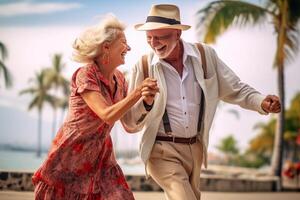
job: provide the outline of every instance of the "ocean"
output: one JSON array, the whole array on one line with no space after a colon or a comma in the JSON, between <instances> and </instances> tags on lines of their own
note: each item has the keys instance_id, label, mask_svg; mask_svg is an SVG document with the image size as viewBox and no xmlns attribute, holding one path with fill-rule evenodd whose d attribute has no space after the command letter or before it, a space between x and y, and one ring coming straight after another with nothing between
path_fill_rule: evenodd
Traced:
<instances>
[{"instance_id":1,"label":"ocean","mask_svg":"<svg viewBox=\"0 0 300 200\"><path fill-rule=\"evenodd\" d=\"M17 151L9 150L0 150L0 171L27 171L32 172L36 170L42 163L45 159L47 154L43 153L41 157L39 159L36 155L36 152ZM124 174L129 175L141 175L145 174L144 170L144 166L140 159L140 158L137 157L133 159L118 159L118 162L122 169Z\"/></svg>"}]
</instances>

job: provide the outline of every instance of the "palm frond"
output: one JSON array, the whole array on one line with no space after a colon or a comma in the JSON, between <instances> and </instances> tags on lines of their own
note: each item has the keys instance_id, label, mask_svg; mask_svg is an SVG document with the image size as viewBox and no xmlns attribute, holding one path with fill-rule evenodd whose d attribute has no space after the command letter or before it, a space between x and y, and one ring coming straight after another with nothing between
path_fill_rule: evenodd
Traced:
<instances>
[{"instance_id":1,"label":"palm frond","mask_svg":"<svg viewBox=\"0 0 300 200\"><path fill-rule=\"evenodd\" d=\"M67 80L66 79L62 85L64 95L68 95L66 96L70 95L70 91L71 93L70 88L70 82Z\"/></svg>"},{"instance_id":2,"label":"palm frond","mask_svg":"<svg viewBox=\"0 0 300 200\"><path fill-rule=\"evenodd\" d=\"M57 73L60 73L64 67L64 64L62 64L62 55L60 54L55 54L53 57L53 67Z\"/></svg>"},{"instance_id":3,"label":"palm frond","mask_svg":"<svg viewBox=\"0 0 300 200\"><path fill-rule=\"evenodd\" d=\"M59 107L63 109L66 109L68 107L69 103L68 98L64 97L62 98L60 98L59 101Z\"/></svg>"},{"instance_id":4,"label":"palm frond","mask_svg":"<svg viewBox=\"0 0 300 200\"><path fill-rule=\"evenodd\" d=\"M231 26L244 26L248 24L253 25L259 24L266 20L267 14L275 14L264 8L257 5L245 2L239 1L214 1L204 8L198 11L197 14L199 17L199 21L196 27L200 34L202 30L206 31L204 34L204 41L210 43L215 42L217 36L221 35L223 33Z\"/></svg>"},{"instance_id":5,"label":"palm frond","mask_svg":"<svg viewBox=\"0 0 300 200\"><path fill-rule=\"evenodd\" d=\"M276 15L279 13L279 9L280 5L277 4L279 3L278 0L267 0L269 1L265 1L265 8L268 9L268 10Z\"/></svg>"},{"instance_id":6,"label":"palm frond","mask_svg":"<svg viewBox=\"0 0 300 200\"><path fill-rule=\"evenodd\" d=\"M38 107L39 108L38 104L39 100L39 98L40 97L36 96L34 98L30 103L28 107L28 110L30 110L35 107Z\"/></svg>"},{"instance_id":7,"label":"palm frond","mask_svg":"<svg viewBox=\"0 0 300 200\"><path fill-rule=\"evenodd\" d=\"M240 115L238 111L234 109L229 109L226 111L232 114L237 118L235 119L240 119Z\"/></svg>"},{"instance_id":8,"label":"palm frond","mask_svg":"<svg viewBox=\"0 0 300 200\"><path fill-rule=\"evenodd\" d=\"M45 98L45 101L49 103L52 107L58 107L59 105L59 101L60 101L58 97L54 96L55 95L46 94L44 100Z\"/></svg>"},{"instance_id":9,"label":"palm frond","mask_svg":"<svg viewBox=\"0 0 300 200\"><path fill-rule=\"evenodd\" d=\"M37 91L36 88L35 88L31 87L33 88L28 88L20 91L19 94L19 95L28 94L26 93L33 94Z\"/></svg>"},{"instance_id":10,"label":"palm frond","mask_svg":"<svg viewBox=\"0 0 300 200\"><path fill-rule=\"evenodd\" d=\"M0 47L1 59L4 60L8 57L8 52L6 46L5 47L4 43L0 42Z\"/></svg>"},{"instance_id":11,"label":"palm frond","mask_svg":"<svg viewBox=\"0 0 300 200\"><path fill-rule=\"evenodd\" d=\"M30 80L34 81L34 85L31 87L20 91L20 95L28 93L33 95L33 99L29 105L29 110L33 108L33 107L37 107L39 111L40 110L42 109L45 101L46 101L45 99L48 94L49 89L45 84L45 73L42 69L40 72L36 72L35 75L35 77Z\"/></svg>"},{"instance_id":12,"label":"palm frond","mask_svg":"<svg viewBox=\"0 0 300 200\"><path fill-rule=\"evenodd\" d=\"M45 74L44 81L45 85L50 88L54 84L55 74L54 70L51 68L46 68L42 71L44 71L44 76Z\"/></svg>"},{"instance_id":13,"label":"palm frond","mask_svg":"<svg viewBox=\"0 0 300 200\"><path fill-rule=\"evenodd\" d=\"M293 33L288 32L284 47L285 61L287 64L294 60L298 52L299 48L299 43L298 38L293 35Z\"/></svg>"},{"instance_id":14,"label":"palm frond","mask_svg":"<svg viewBox=\"0 0 300 200\"><path fill-rule=\"evenodd\" d=\"M299 45L300 31L295 29L296 28L291 27L287 32L285 43L284 50L286 57L285 62L287 63L291 63L289 62L293 61L297 54L299 50Z\"/></svg>"},{"instance_id":15,"label":"palm frond","mask_svg":"<svg viewBox=\"0 0 300 200\"><path fill-rule=\"evenodd\" d=\"M255 124L253 128L253 130L261 129L265 127L266 125L266 124L262 122L259 122Z\"/></svg>"},{"instance_id":16,"label":"palm frond","mask_svg":"<svg viewBox=\"0 0 300 200\"><path fill-rule=\"evenodd\" d=\"M11 74L7 68L1 60L0 63L0 73L2 69L4 77L5 85L7 88L11 88L13 84L12 79L13 79Z\"/></svg>"},{"instance_id":17,"label":"palm frond","mask_svg":"<svg viewBox=\"0 0 300 200\"><path fill-rule=\"evenodd\" d=\"M63 71L65 65L62 62L62 55L60 54L54 54L54 56L52 58L52 65L51 67L47 69L46 73L47 75L47 79L51 86L57 90L59 87L63 87L64 81L65 81L65 77L62 75L62 71Z\"/></svg>"},{"instance_id":18,"label":"palm frond","mask_svg":"<svg viewBox=\"0 0 300 200\"><path fill-rule=\"evenodd\" d=\"M280 9L277 17L273 19L275 30L278 36L278 46L275 57L274 64L273 66L276 67L288 64L293 61L297 54L299 50L300 37L299 22L300 17L299 10L295 13L295 9L300 9L300 2L298 1L288 0L288 5L286 9ZM276 1L278 7L284 6L282 1ZM288 16L284 18L281 16Z\"/></svg>"}]
</instances>

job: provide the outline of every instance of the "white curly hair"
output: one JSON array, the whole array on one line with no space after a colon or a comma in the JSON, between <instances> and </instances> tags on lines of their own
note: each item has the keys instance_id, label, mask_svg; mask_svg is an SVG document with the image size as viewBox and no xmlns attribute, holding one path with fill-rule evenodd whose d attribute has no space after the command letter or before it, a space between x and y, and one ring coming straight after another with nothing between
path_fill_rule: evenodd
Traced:
<instances>
[{"instance_id":1,"label":"white curly hair","mask_svg":"<svg viewBox=\"0 0 300 200\"><path fill-rule=\"evenodd\" d=\"M125 30L125 24L120 21L112 14L106 14L97 26L90 27L82 33L75 40L73 44L73 48L74 50L72 56L73 60L80 63L86 63L95 62L96 58L102 55L101 48L100 48L103 42L111 42L115 40L121 32Z\"/></svg>"}]
</instances>

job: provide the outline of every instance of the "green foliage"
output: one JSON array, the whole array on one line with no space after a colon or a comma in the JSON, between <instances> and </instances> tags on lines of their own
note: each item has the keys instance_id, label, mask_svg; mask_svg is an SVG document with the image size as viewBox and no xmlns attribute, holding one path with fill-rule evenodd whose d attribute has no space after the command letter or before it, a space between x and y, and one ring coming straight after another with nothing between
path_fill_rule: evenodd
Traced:
<instances>
[{"instance_id":1,"label":"green foliage","mask_svg":"<svg viewBox=\"0 0 300 200\"><path fill-rule=\"evenodd\" d=\"M276 146L268 142L268 146L265 150L261 149L260 151L265 151L265 153L270 146L275 146L272 166L273 174L281 176L283 141L284 131L292 129L300 123L297 119L289 120L285 119L284 112L285 114L285 88L284 75L285 65L296 57L299 49L300 31L299 27L300 15L300 1L296 0L265 0L265 5L259 5L237 0L219 0L208 3L206 7L202 9L197 13L199 19L197 27L199 33L203 33L204 38L204 42L212 43L215 42L217 37L224 33L229 27L234 26L257 25L264 21L269 21L273 25L277 48L274 61L274 66L277 70L278 74L278 92L280 100L282 103L282 111L278 116L277 136L274 142ZM290 133L296 134L298 132L292 131ZM294 138L289 136L288 138ZM286 129L285 125L288 126ZM269 138L267 137L267 142Z\"/></svg>"},{"instance_id":2,"label":"green foliage","mask_svg":"<svg viewBox=\"0 0 300 200\"><path fill-rule=\"evenodd\" d=\"M268 123L258 123L255 127L255 129L259 129L260 131L258 135L250 141L250 145L248 151L251 152L255 152L266 157L270 157L272 154L273 146L274 142L274 138L276 126L276 121L275 119L271 119Z\"/></svg>"},{"instance_id":3,"label":"green foliage","mask_svg":"<svg viewBox=\"0 0 300 200\"><path fill-rule=\"evenodd\" d=\"M254 163L260 163L260 165L256 165L259 167L270 163L270 161L272 154L274 142L275 132L277 120L273 117L269 122L265 123L260 123L255 126L255 128L260 130L257 136L250 141L249 146L244 156L247 157L247 155L252 155L257 159L252 161ZM297 152L297 148L296 139L300 134L300 93L297 93L291 102L290 106L286 112L286 116L285 123L286 124L284 133L285 149L286 154L288 158L295 159L300 159ZM252 160L248 160L251 164ZM245 162L242 164L250 164Z\"/></svg>"},{"instance_id":4,"label":"green foliage","mask_svg":"<svg viewBox=\"0 0 300 200\"><path fill-rule=\"evenodd\" d=\"M237 156L239 155L239 150L237 146L237 141L234 137L233 135L228 135L230 136L227 136L222 139L217 147L217 149L223 153L225 155L227 162L226 164L231 165L236 165L235 161Z\"/></svg>"},{"instance_id":5,"label":"green foliage","mask_svg":"<svg viewBox=\"0 0 300 200\"><path fill-rule=\"evenodd\" d=\"M54 54L53 58L52 59L52 66L44 70L45 72L45 82L47 86L48 84L50 92L53 88L53 90L52 94L56 97L57 100L50 105L55 109L60 107L61 108L65 109L68 105L68 97L70 93L69 85L70 85L69 81L64 77L62 73L66 65L62 63L62 55L60 54ZM60 92L62 95L57 94Z\"/></svg>"},{"instance_id":6,"label":"green foliage","mask_svg":"<svg viewBox=\"0 0 300 200\"><path fill-rule=\"evenodd\" d=\"M61 73L64 67L61 61L62 56L59 54L55 54L52 60L52 68L48 68L44 69L37 73L36 73L34 78L30 79L30 82L34 84L31 87L24 89L19 93L20 95L27 94L32 95L32 99L28 107L29 110L36 108L38 109L38 144L37 153L39 157L41 153L42 118L42 111L46 103L53 107L54 111L59 107L63 109L63 110L67 108L68 104L68 97L70 92L69 87L69 81L66 80ZM64 96L60 97L55 93L57 89L61 89ZM53 122L56 122L56 112L54 112L54 118ZM50 92L53 88L55 90L54 94ZM56 123L52 123L55 125L53 127L55 128Z\"/></svg>"},{"instance_id":7,"label":"green foliage","mask_svg":"<svg viewBox=\"0 0 300 200\"><path fill-rule=\"evenodd\" d=\"M13 79L11 74L7 67L4 63L4 60L7 58L8 54L7 48L5 46L1 41L0 44L0 76L2 72L3 73L5 85L7 89L8 88L12 87L13 84L12 79Z\"/></svg>"},{"instance_id":8,"label":"green foliage","mask_svg":"<svg viewBox=\"0 0 300 200\"><path fill-rule=\"evenodd\" d=\"M231 26L244 26L248 24L252 25L260 23L266 20L266 15L267 13L265 8L260 7L256 5L241 1L214 1L206 7L202 9L197 12L199 20L197 27L199 31L202 27L205 31L204 36L204 42L210 43L214 43L217 37L225 32Z\"/></svg>"},{"instance_id":9,"label":"green foliage","mask_svg":"<svg viewBox=\"0 0 300 200\"><path fill-rule=\"evenodd\" d=\"M235 136L230 135L222 139L220 143L217 147L217 149L224 153L225 154L230 154L234 155L239 153L239 150L237 146L237 142L235 138L233 137Z\"/></svg>"},{"instance_id":10,"label":"green foliage","mask_svg":"<svg viewBox=\"0 0 300 200\"><path fill-rule=\"evenodd\" d=\"M6 47L1 41L0 44L0 50L1 60L5 60L7 58L8 54L8 52Z\"/></svg>"},{"instance_id":11,"label":"green foliage","mask_svg":"<svg viewBox=\"0 0 300 200\"><path fill-rule=\"evenodd\" d=\"M237 146L237 142L234 137L230 135L222 139L220 143L217 147L217 149L224 153L226 157L228 166L229 165L239 166L243 167L258 168L270 164L273 151L274 140L277 120L273 118L266 123L259 123L255 125L254 130L259 130L257 136L252 139L249 143L249 147L243 154L239 154L239 151ZM285 144L285 154L287 159L294 160L300 160L299 149L299 145L296 144L297 137L300 137L300 93L297 93L291 101L290 106L286 112L286 123L284 135Z\"/></svg>"},{"instance_id":12,"label":"green foliage","mask_svg":"<svg viewBox=\"0 0 300 200\"><path fill-rule=\"evenodd\" d=\"M42 111L46 102L52 104L56 101L55 97L49 94L49 85L46 83L45 78L45 70L41 70L40 72L36 73L34 78L29 80L34 83L33 84L32 86L23 90L18 93L21 95L26 94L30 94L32 95L32 99L30 103L29 104L28 109L30 110L36 107L38 111L38 139L37 156L40 157L41 155L41 147L42 127Z\"/></svg>"},{"instance_id":13,"label":"green foliage","mask_svg":"<svg viewBox=\"0 0 300 200\"><path fill-rule=\"evenodd\" d=\"M298 51L299 43L299 28L297 28L300 17L300 1L294 0L289 0L277 1L267 0L265 6L259 5L244 1L230 0L218 0L210 3L205 7L197 12L198 21L196 27L199 33L203 36L204 42L209 43L215 43L217 38L231 27L244 27L248 25L253 26L260 25L264 22L269 22L270 20L278 37L277 45L278 45L274 66L279 66L284 62L293 60L293 59Z\"/></svg>"},{"instance_id":14,"label":"green foliage","mask_svg":"<svg viewBox=\"0 0 300 200\"><path fill-rule=\"evenodd\" d=\"M50 91L55 98L55 101L52 102L51 105L53 109L52 133L52 137L54 137L56 131L57 113L57 109L60 108L62 109L62 119L63 117L64 111L68 106L68 99L70 91L69 86L69 81L64 77L62 73L65 67L65 65L62 61L62 55L60 54L54 54L54 55L52 59L52 66L48 68L45 69L45 81L48 86Z\"/></svg>"},{"instance_id":15,"label":"green foliage","mask_svg":"<svg viewBox=\"0 0 300 200\"><path fill-rule=\"evenodd\" d=\"M45 77L45 71L43 70L35 74L35 78L31 79L30 78L30 82L34 82L32 86L21 91L20 92L19 94L21 95L26 94L31 94L33 98L29 105L28 109L30 110L35 107L40 111L41 110L42 110L46 102L52 104L55 102L56 98L53 96L49 94L49 88L50 88L48 84L46 84Z\"/></svg>"},{"instance_id":16,"label":"green foliage","mask_svg":"<svg viewBox=\"0 0 300 200\"><path fill-rule=\"evenodd\" d=\"M265 164L270 162L270 158L262 155L248 152L244 153L246 154L240 155L239 155L235 158L234 163L237 166L252 168L258 168L264 166Z\"/></svg>"},{"instance_id":17,"label":"green foliage","mask_svg":"<svg viewBox=\"0 0 300 200\"><path fill-rule=\"evenodd\" d=\"M298 132L300 128L300 93L299 93L295 95L295 96L292 100L290 105L290 109L287 110L286 115L288 121L287 126L287 130L293 131L294 132Z\"/></svg>"}]
</instances>

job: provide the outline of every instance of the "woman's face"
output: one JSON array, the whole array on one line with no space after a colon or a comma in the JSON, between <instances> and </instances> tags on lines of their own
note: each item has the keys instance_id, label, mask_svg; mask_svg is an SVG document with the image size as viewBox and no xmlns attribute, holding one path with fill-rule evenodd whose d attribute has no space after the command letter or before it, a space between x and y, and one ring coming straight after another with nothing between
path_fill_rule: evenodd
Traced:
<instances>
[{"instance_id":1,"label":"woman's face","mask_svg":"<svg viewBox=\"0 0 300 200\"><path fill-rule=\"evenodd\" d=\"M123 31L118 34L117 39L110 44L109 55L109 59L112 65L117 66L121 65L125 63L125 56L128 50L129 52L131 48L130 47L127 43L127 41L124 33Z\"/></svg>"}]
</instances>

